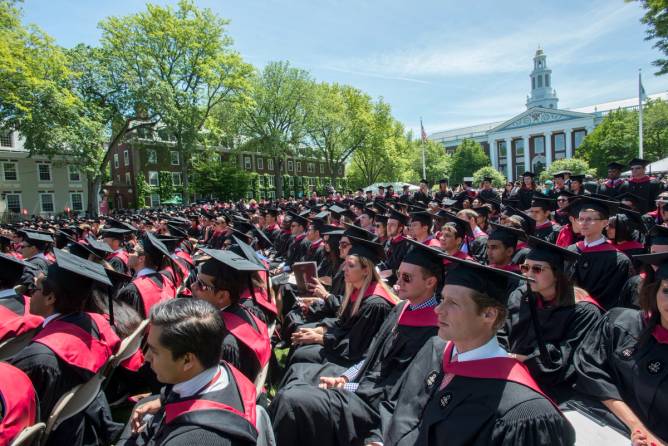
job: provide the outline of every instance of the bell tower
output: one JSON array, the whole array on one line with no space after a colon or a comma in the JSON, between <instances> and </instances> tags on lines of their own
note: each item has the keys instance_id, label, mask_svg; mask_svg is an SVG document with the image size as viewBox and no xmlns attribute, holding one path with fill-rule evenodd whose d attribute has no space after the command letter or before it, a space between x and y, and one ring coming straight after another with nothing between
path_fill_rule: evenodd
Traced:
<instances>
[{"instance_id":1,"label":"bell tower","mask_svg":"<svg viewBox=\"0 0 668 446\"><path fill-rule=\"evenodd\" d=\"M531 83L531 94L527 98L527 109L537 107L557 109L558 99L555 91L552 87L551 70L547 67L546 56L540 46L537 50L533 59L534 64L533 69L530 75Z\"/></svg>"}]
</instances>

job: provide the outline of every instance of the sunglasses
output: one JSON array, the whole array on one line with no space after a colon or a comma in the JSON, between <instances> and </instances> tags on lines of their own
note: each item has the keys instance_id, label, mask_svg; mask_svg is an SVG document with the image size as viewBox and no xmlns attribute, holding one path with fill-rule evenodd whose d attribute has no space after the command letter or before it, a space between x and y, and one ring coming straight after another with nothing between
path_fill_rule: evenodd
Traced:
<instances>
[{"instance_id":1,"label":"sunglasses","mask_svg":"<svg viewBox=\"0 0 668 446\"><path fill-rule=\"evenodd\" d=\"M535 274L539 274L543 272L545 270L550 268L549 266L537 265L522 264L520 267L521 272L526 274L530 271L534 273Z\"/></svg>"},{"instance_id":2,"label":"sunglasses","mask_svg":"<svg viewBox=\"0 0 668 446\"><path fill-rule=\"evenodd\" d=\"M400 280L406 284L411 283L412 279L412 275L411 275L407 273L401 273L399 277Z\"/></svg>"},{"instance_id":3,"label":"sunglasses","mask_svg":"<svg viewBox=\"0 0 668 446\"><path fill-rule=\"evenodd\" d=\"M210 285L205 283L198 277L194 283L194 285L196 285L201 289L204 291L214 290L214 286Z\"/></svg>"},{"instance_id":4,"label":"sunglasses","mask_svg":"<svg viewBox=\"0 0 668 446\"><path fill-rule=\"evenodd\" d=\"M345 248L352 245L350 244L352 243L345 242L339 242L339 248Z\"/></svg>"}]
</instances>

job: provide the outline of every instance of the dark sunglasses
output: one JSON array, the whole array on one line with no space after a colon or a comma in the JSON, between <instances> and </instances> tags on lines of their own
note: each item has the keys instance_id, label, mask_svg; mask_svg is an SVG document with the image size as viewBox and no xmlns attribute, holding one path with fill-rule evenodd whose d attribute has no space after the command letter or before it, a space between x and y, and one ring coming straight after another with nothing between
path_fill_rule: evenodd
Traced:
<instances>
[{"instance_id":1,"label":"dark sunglasses","mask_svg":"<svg viewBox=\"0 0 668 446\"><path fill-rule=\"evenodd\" d=\"M520 267L521 272L526 274L530 271L534 273L535 274L539 274L543 272L544 270L549 269L549 266L538 265L534 265L522 264Z\"/></svg>"},{"instance_id":2,"label":"dark sunglasses","mask_svg":"<svg viewBox=\"0 0 668 446\"><path fill-rule=\"evenodd\" d=\"M400 276L400 280L405 283L411 283L412 279L412 275L411 275L407 273L401 273Z\"/></svg>"}]
</instances>

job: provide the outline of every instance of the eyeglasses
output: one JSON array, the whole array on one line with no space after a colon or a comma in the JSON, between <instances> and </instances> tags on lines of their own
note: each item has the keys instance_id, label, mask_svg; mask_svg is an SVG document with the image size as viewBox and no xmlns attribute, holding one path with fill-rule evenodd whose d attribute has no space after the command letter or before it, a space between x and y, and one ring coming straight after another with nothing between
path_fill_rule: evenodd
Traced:
<instances>
[{"instance_id":1,"label":"eyeglasses","mask_svg":"<svg viewBox=\"0 0 668 446\"><path fill-rule=\"evenodd\" d=\"M521 272L526 274L530 271L534 273L534 274L538 274L542 273L545 269L550 269L550 267L545 265L537 265L521 264L520 267Z\"/></svg>"},{"instance_id":2,"label":"eyeglasses","mask_svg":"<svg viewBox=\"0 0 668 446\"><path fill-rule=\"evenodd\" d=\"M412 279L412 275L411 275L407 273L401 273L399 277L400 280L405 283L411 283Z\"/></svg>"},{"instance_id":3,"label":"eyeglasses","mask_svg":"<svg viewBox=\"0 0 668 446\"><path fill-rule=\"evenodd\" d=\"M377 223L373 225L375 226L373 227L379 228L383 226L382 224L378 223Z\"/></svg>"},{"instance_id":4,"label":"eyeglasses","mask_svg":"<svg viewBox=\"0 0 668 446\"><path fill-rule=\"evenodd\" d=\"M345 248L351 246L351 243L346 242L342 241L340 241L339 244L339 248Z\"/></svg>"},{"instance_id":5,"label":"eyeglasses","mask_svg":"<svg viewBox=\"0 0 668 446\"><path fill-rule=\"evenodd\" d=\"M578 218L577 221L581 224L590 224L596 221L603 221L603 220L607 221L607 219L593 218L588 217L586 218Z\"/></svg>"},{"instance_id":6,"label":"eyeglasses","mask_svg":"<svg viewBox=\"0 0 668 446\"><path fill-rule=\"evenodd\" d=\"M214 286L205 283L198 277L194 283L194 285L195 285L204 291L209 291L214 289Z\"/></svg>"}]
</instances>

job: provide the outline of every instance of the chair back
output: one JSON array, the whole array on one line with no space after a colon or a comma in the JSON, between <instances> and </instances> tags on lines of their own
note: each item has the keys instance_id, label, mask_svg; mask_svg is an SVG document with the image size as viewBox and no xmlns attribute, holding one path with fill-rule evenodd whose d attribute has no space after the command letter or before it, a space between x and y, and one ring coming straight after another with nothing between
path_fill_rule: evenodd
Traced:
<instances>
[{"instance_id":1,"label":"chair back","mask_svg":"<svg viewBox=\"0 0 668 446\"><path fill-rule=\"evenodd\" d=\"M27 427L20 432L14 439L10 444L10 446L26 446L37 445L46 427L45 423L37 423L37 424Z\"/></svg>"},{"instance_id":2,"label":"chair back","mask_svg":"<svg viewBox=\"0 0 668 446\"><path fill-rule=\"evenodd\" d=\"M132 334L126 338L122 340L117 353L111 362L111 367L115 368L130 357L140 348L149 323L148 319L142 321Z\"/></svg>"},{"instance_id":3,"label":"chair back","mask_svg":"<svg viewBox=\"0 0 668 446\"><path fill-rule=\"evenodd\" d=\"M24 333L20 335L4 341L0 344L0 361L5 361L19 352L28 345L39 330L39 328L35 328Z\"/></svg>"}]
</instances>

